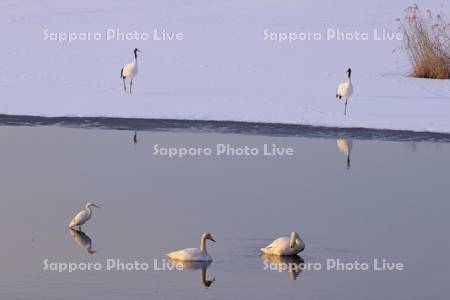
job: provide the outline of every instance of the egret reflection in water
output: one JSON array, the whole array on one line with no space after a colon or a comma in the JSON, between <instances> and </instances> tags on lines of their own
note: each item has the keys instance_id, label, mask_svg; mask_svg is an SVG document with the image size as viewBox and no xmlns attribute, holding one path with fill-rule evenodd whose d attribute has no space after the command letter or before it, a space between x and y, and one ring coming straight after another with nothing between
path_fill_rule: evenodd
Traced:
<instances>
[{"instance_id":1,"label":"egret reflection in water","mask_svg":"<svg viewBox=\"0 0 450 300\"><path fill-rule=\"evenodd\" d=\"M350 169L351 165L350 157L352 149L352 139L346 137L342 137L337 139L336 142L338 149L343 153L347 155L347 169Z\"/></svg>"},{"instance_id":2,"label":"egret reflection in water","mask_svg":"<svg viewBox=\"0 0 450 300\"><path fill-rule=\"evenodd\" d=\"M287 256L269 255L265 254L261 254L260 257L264 264L264 269L267 270L271 270L280 272L287 271L289 276L292 280L296 280L299 275L302 271L302 266L303 268L304 261L301 257L297 255Z\"/></svg>"},{"instance_id":3,"label":"egret reflection in water","mask_svg":"<svg viewBox=\"0 0 450 300\"><path fill-rule=\"evenodd\" d=\"M95 253L96 251L92 249L92 241L90 237L82 231L81 230L69 229L70 234L73 240L81 247L85 249L87 253L91 255Z\"/></svg>"},{"instance_id":4,"label":"egret reflection in water","mask_svg":"<svg viewBox=\"0 0 450 300\"><path fill-rule=\"evenodd\" d=\"M215 278L214 277L210 280L206 279L206 275L208 267L211 265L212 261L183 261L175 260L168 258L168 262L178 266L182 266L183 270L200 270L200 280L203 287L208 288L215 282Z\"/></svg>"}]
</instances>

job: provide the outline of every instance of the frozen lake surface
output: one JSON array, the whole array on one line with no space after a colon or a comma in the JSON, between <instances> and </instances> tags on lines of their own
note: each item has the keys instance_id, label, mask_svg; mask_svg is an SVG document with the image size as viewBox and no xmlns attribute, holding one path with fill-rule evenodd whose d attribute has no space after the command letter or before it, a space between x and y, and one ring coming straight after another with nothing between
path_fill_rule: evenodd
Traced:
<instances>
[{"instance_id":1,"label":"frozen lake surface","mask_svg":"<svg viewBox=\"0 0 450 300\"><path fill-rule=\"evenodd\" d=\"M448 236L449 220L448 181L450 173L450 147L445 136L416 136L403 133L387 137L381 132L331 130L319 133L305 128L242 126L237 124L156 122L152 126L113 126L87 121L87 130L74 121L73 128L54 126L10 126L21 122L2 118L0 132L2 150L0 176L1 183L0 226L3 230L0 277L0 298L11 299L216 299L272 299L280 297L310 299L444 299L449 293L450 264L447 258L450 248ZM372 263L376 259L405 264L404 271L367 271L305 270L297 274L264 269L264 257L259 257L259 248L277 237L296 229L306 243L306 250L300 254L305 263L319 263L325 266L327 259ZM161 263L166 252L187 247L198 247L199 236L202 231L210 231L218 242L208 244L208 250L215 260L208 266L191 266L193 270L175 271L126 271L52 272L43 270L45 260L52 262L101 262L105 267L107 258L130 262ZM154 144L175 147L215 147L218 143L261 148L264 144L294 148L295 155L283 157L205 157L170 158L152 155ZM93 219L83 227L84 235L72 235L66 227L69 220L89 200L103 207L94 211ZM347 167L347 156L338 149L336 140L344 135L353 137L350 168ZM140 128L137 145L133 141L133 128ZM371 136L396 141L370 140ZM90 255L82 242L91 244ZM29 119L29 125L39 123ZM71 126L59 119L60 124Z\"/></svg>"},{"instance_id":2,"label":"frozen lake surface","mask_svg":"<svg viewBox=\"0 0 450 300\"><path fill-rule=\"evenodd\" d=\"M433 80L410 78L411 65L399 39L377 39L371 34L376 30L394 34L398 32L397 18L403 18L405 9L416 2L423 11L430 9L436 14L450 10L441 0L399 0L395 1L373 0L361 5L361 0L322 0L319 7L313 0L284 2L255 0L199 1L161 0L146 1L130 0L81 0L71 3L52 0L30 2L7 0L0 4L0 34L6 47L0 47L0 56L5 58L0 67L0 85L2 92L0 114L57 117L96 117L162 119L275 123L350 128L388 129L450 133L450 80ZM183 40L107 39L105 33L111 29L129 33L137 32L153 34L154 30L183 34ZM122 66L133 59L133 50L137 46L142 52L139 56L139 74L133 84L133 96L124 92L120 72ZM353 71L354 94L349 103L347 116L343 115L344 103L335 99L336 86L346 78L346 71L350 66ZM322 33L322 39L281 43L267 38L265 33ZM100 40L56 41L45 37L49 35L101 33ZM356 32L371 35L367 40L328 38L324 34L329 30L345 32L352 36Z\"/></svg>"}]
</instances>

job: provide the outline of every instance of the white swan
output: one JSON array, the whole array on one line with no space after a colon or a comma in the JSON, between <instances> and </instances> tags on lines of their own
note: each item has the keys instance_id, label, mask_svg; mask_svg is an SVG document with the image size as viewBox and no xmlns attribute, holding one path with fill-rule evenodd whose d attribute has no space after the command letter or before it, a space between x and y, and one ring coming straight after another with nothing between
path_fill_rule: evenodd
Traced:
<instances>
[{"instance_id":1,"label":"white swan","mask_svg":"<svg viewBox=\"0 0 450 300\"><path fill-rule=\"evenodd\" d=\"M207 253L206 246L206 240L210 240L214 242L215 241L210 233L203 233L201 237L200 244L200 249L196 248L189 248L172 252L167 254L170 259L184 261L212 261L212 257Z\"/></svg>"},{"instance_id":2,"label":"white swan","mask_svg":"<svg viewBox=\"0 0 450 300\"><path fill-rule=\"evenodd\" d=\"M348 79L344 82L340 83L336 91L336 98L340 99L345 98L345 106L344 115L346 115L346 111L348 99L352 96L353 92L353 86L351 80L351 73L352 71L349 67L347 71L348 77Z\"/></svg>"},{"instance_id":3,"label":"white swan","mask_svg":"<svg viewBox=\"0 0 450 300\"><path fill-rule=\"evenodd\" d=\"M80 231L81 230L81 226L86 223L90 219L92 215L91 206L95 207L100 208L100 207L90 202L88 202L85 207L85 209L81 210L70 222L68 226L69 226L69 228L73 229L78 226Z\"/></svg>"},{"instance_id":4,"label":"white swan","mask_svg":"<svg viewBox=\"0 0 450 300\"><path fill-rule=\"evenodd\" d=\"M300 238L297 232L292 232L289 237L282 237L275 239L272 243L265 247L260 249L263 253L271 255L281 255L279 256L295 255L304 250L305 248L305 243Z\"/></svg>"}]
</instances>

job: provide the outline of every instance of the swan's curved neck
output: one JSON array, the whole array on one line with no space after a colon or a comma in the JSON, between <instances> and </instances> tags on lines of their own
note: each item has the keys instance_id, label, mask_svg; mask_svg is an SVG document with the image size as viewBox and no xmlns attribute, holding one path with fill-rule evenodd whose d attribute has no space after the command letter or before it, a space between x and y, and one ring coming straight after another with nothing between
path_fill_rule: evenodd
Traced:
<instances>
[{"instance_id":1,"label":"swan's curved neck","mask_svg":"<svg viewBox=\"0 0 450 300\"><path fill-rule=\"evenodd\" d=\"M207 253L206 248L206 241L205 237L202 236L200 243L200 251L204 254L206 254Z\"/></svg>"},{"instance_id":2,"label":"swan's curved neck","mask_svg":"<svg viewBox=\"0 0 450 300\"><path fill-rule=\"evenodd\" d=\"M291 247L295 247L296 241L296 236L295 234L291 234L291 235L290 239L289 244Z\"/></svg>"}]
</instances>

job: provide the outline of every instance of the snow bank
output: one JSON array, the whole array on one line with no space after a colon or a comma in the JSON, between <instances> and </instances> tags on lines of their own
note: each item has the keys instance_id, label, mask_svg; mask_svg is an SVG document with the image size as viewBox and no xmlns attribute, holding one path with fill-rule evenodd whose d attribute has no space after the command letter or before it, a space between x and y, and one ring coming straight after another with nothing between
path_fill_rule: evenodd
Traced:
<instances>
[{"instance_id":1,"label":"snow bank","mask_svg":"<svg viewBox=\"0 0 450 300\"><path fill-rule=\"evenodd\" d=\"M403 15L403 9L412 3L408 0L392 1L322 0L319 7L317 1L232 0L228 1L197 0L119 1L35 1L31 2L7 0L0 3L0 31L2 38L0 73L0 114L44 116L122 117L244 121L315 125L337 127L357 127L450 133L450 81L413 79L406 76L409 67L404 54L399 51L400 42L387 35L382 41L374 40L374 29L380 35L395 32L397 27L395 19ZM140 73L134 83L134 95L123 93L120 72L121 65L132 60L132 51L136 46L143 52L139 59ZM335 88L345 77L348 66L353 68L354 97L349 102L347 117L343 115L343 103L335 99ZM154 34L154 28L162 40L106 40L107 29ZM102 33L102 38L88 41L59 42L45 39L46 33ZM322 40L281 42L264 38L273 33L301 33L322 34ZM370 39L356 41L326 40L327 30L355 35L367 33ZM442 1L414 1L426 8L437 8ZM174 33L181 33L183 40L168 40Z\"/></svg>"}]
</instances>

